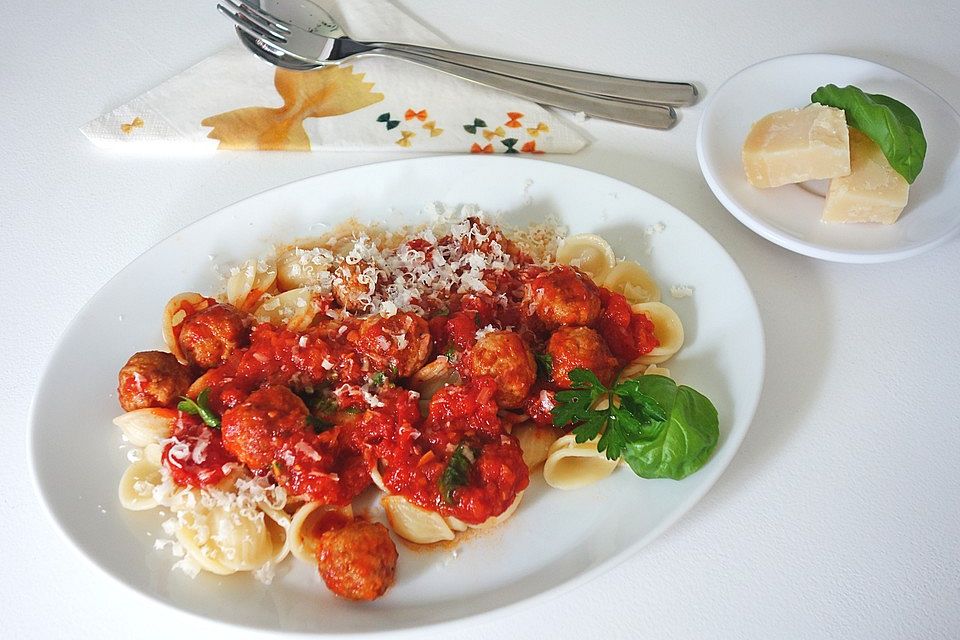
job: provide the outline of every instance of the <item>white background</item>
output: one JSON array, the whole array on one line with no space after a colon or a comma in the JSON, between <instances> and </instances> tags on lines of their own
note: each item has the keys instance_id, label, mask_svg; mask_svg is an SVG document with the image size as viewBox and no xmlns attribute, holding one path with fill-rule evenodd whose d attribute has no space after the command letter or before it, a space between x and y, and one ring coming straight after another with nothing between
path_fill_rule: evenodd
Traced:
<instances>
[{"instance_id":1,"label":"white background","mask_svg":"<svg viewBox=\"0 0 960 640\"><path fill-rule=\"evenodd\" d=\"M592 120L583 126L595 140L576 156L544 158L609 174L657 195L689 214L720 241L744 270L761 308L769 349L766 386L755 421L737 457L712 491L679 523L626 564L576 590L539 606L456 630L458 638L519 637L951 638L960 635L960 250L957 239L909 261L879 265L833 265L790 253L749 232L719 206L700 175L694 150L698 106L672 132L654 132ZM4 8L4 52L0 60L0 276L2 294L0 434L4 456L0 468L0 637L170 638L187 631L203 638L236 637L237 631L160 608L105 576L70 548L50 523L31 485L26 455L27 415L40 372L58 336L76 311L114 273L167 234L236 200L302 177L395 156L380 154L221 153L207 158L133 158L98 152L77 131L82 123L150 88L231 42L233 35L211 0L27 2ZM827 52L863 57L902 70L960 106L960 9L950 1L907 3L886 1L743 3L408 0L403 5L465 49L630 75L700 81L707 96L737 70L763 59L788 53ZM63 424L62 429L98 429L99 425Z\"/></svg>"}]
</instances>

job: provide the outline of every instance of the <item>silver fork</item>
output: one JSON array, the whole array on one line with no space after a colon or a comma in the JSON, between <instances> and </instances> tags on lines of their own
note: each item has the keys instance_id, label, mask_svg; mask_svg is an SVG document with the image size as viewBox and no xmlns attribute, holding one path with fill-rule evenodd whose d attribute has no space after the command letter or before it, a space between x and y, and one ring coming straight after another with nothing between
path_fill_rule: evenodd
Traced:
<instances>
[{"instance_id":1,"label":"silver fork","mask_svg":"<svg viewBox=\"0 0 960 640\"><path fill-rule=\"evenodd\" d=\"M673 106L691 104L697 100L697 89L691 84L642 80L557 68L400 43L358 42L349 38L330 16L317 7L313 11L321 17L316 26L308 31L264 11L255 0L221 0L217 8L234 22L244 43L256 53L276 65L301 70L332 64L342 64L365 56L384 56L403 59L543 103L602 118L662 129L670 128L677 121Z\"/></svg>"}]
</instances>

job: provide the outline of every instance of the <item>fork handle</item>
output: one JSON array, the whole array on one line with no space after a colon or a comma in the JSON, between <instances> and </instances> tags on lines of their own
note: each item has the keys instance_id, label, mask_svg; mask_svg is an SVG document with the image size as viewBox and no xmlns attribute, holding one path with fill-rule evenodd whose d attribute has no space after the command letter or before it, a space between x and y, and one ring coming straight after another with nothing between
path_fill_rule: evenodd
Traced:
<instances>
[{"instance_id":1,"label":"fork handle","mask_svg":"<svg viewBox=\"0 0 960 640\"><path fill-rule=\"evenodd\" d=\"M549 85L575 92L634 102L642 102L678 106L688 106L696 103L699 91L691 83L657 81L616 76L548 66L416 45L377 42L379 43L359 43L370 47L425 56L449 63L472 67L545 85Z\"/></svg>"},{"instance_id":2,"label":"fork handle","mask_svg":"<svg viewBox=\"0 0 960 640\"><path fill-rule=\"evenodd\" d=\"M624 101L606 97L577 93L558 87L536 83L525 79L512 77L489 71L395 49L378 48L363 52L361 56L381 56L401 59L428 67L483 85L498 89L542 104L549 105L576 112L582 112L593 117L621 122L656 129L670 129L676 122L676 112L669 106Z\"/></svg>"}]
</instances>

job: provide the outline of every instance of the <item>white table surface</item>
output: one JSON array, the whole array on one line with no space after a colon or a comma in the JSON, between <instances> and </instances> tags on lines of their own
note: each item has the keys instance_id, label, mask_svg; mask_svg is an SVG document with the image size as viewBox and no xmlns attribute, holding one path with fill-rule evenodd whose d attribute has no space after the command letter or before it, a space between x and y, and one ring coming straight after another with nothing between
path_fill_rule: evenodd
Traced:
<instances>
[{"instance_id":1,"label":"white table surface","mask_svg":"<svg viewBox=\"0 0 960 640\"><path fill-rule=\"evenodd\" d=\"M702 179L695 156L695 132L702 107L695 107L671 133L655 132L592 120L584 125L594 142L580 154L543 159L599 171L643 188L685 211L719 240L742 267L758 300L766 330L768 362L765 390L754 423L737 457L712 491L672 529L616 570L552 601L456 630L459 638L541 637L954 638L960 635L960 274L960 240L907 261L877 265L831 264L793 254L754 235L720 207ZM236 630L162 609L102 574L64 541L44 512L30 481L26 455L27 413L40 372L58 336L81 305L116 272L161 238L227 204L300 177L399 156L382 154L227 153L193 159L119 157L95 150L78 132L79 125L166 79L230 42L233 36L209 0L146 1L25 2L4 10L4 52L0 60L0 239L2 297L0 433L4 455L0 471L0 638L164 638L186 631L203 638L236 637ZM889 1L744 3L407 0L404 6L467 49L604 71L702 82L707 96L736 71L759 60L790 53L823 51L863 57L902 70L960 106L960 8L949 0L911 4ZM64 424L63 429L96 429L98 425Z\"/></svg>"}]
</instances>

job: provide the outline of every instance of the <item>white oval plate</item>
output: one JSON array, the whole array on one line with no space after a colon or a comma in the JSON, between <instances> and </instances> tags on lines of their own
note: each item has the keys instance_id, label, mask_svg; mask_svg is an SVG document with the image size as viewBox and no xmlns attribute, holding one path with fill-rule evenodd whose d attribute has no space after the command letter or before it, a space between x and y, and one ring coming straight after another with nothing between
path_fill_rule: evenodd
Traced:
<instances>
[{"instance_id":1,"label":"white oval plate","mask_svg":"<svg viewBox=\"0 0 960 640\"><path fill-rule=\"evenodd\" d=\"M745 225L763 237L790 250L816 258L841 262L872 263L904 259L932 248L952 237L960 228L960 117L942 98L912 78L884 66L856 58L826 54L804 54L774 58L746 68L725 82L707 102L698 130L697 151L703 175L719 201ZM840 86L855 85L869 93L886 94L910 106L919 116L928 145L924 168L911 188L907 207L896 224L829 224L820 222L824 199L795 184L769 189L756 189L745 179L741 159L741 147L752 124L770 112L809 104L811 94L820 86L831 83Z\"/></svg>"},{"instance_id":2,"label":"white oval plate","mask_svg":"<svg viewBox=\"0 0 960 640\"><path fill-rule=\"evenodd\" d=\"M32 409L31 451L35 480L54 519L73 543L98 566L123 583L167 605L208 618L263 629L321 633L369 633L435 625L500 610L581 584L638 551L695 504L727 466L748 429L761 391L764 359L762 328L755 301L738 267L711 235L673 207L632 186L601 175L544 161L461 156L406 160L352 168L299 181L238 202L178 232L147 251L106 284L78 314L61 339L42 378ZM288 561L289 570L267 587L248 575L188 577L171 569L174 558L152 548L162 518L155 512L127 512L118 505L117 483L126 466L119 433L110 420L120 412L115 396L118 370L134 351L161 347L160 314L167 299L181 291L215 292L220 288L212 264L230 264L261 253L273 242L318 234L331 223L352 215L396 224L414 222L423 205L433 201L476 204L517 224L555 214L575 232L597 232L608 238L617 252L648 265L666 292L679 282L696 287L693 297L664 300L675 308L685 324L687 343L670 365L677 379L706 393L720 410L721 440L713 457L701 471L680 482L641 480L624 467L599 484L573 492L550 490L539 478L534 480L515 516L502 526L462 542L456 556L448 551L411 551L401 544L396 585L380 600L365 605L334 598L309 566ZM663 230L646 236L645 228L663 222Z\"/></svg>"}]
</instances>

